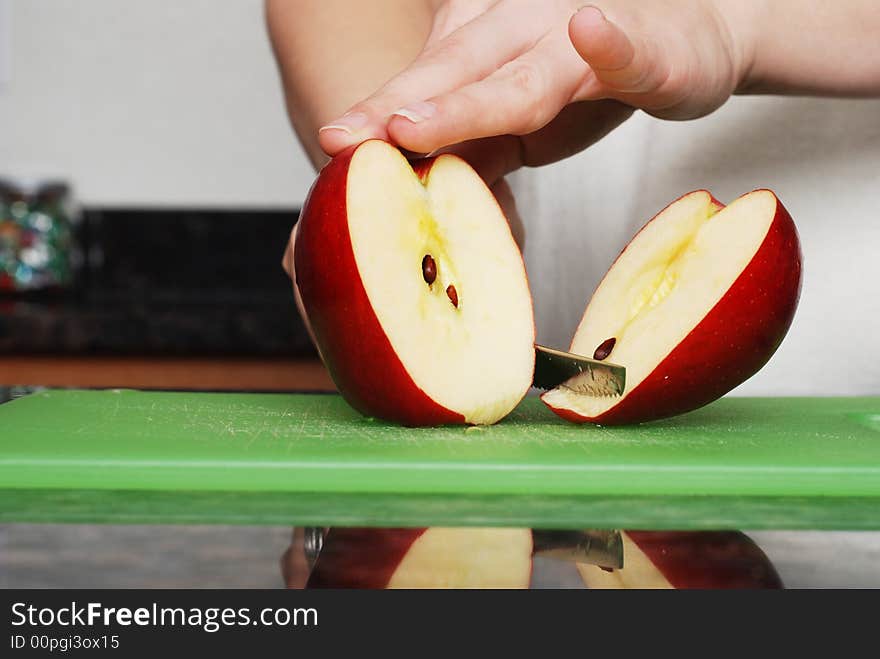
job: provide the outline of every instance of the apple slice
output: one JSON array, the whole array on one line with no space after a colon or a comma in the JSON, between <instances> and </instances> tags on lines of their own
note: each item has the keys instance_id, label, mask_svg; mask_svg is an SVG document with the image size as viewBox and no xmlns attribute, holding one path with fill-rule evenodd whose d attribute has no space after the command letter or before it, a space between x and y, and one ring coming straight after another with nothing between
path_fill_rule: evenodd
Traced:
<instances>
[{"instance_id":1,"label":"apple slice","mask_svg":"<svg viewBox=\"0 0 880 659\"><path fill-rule=\"evenodd\" d=\"M329 531L308 581L307 588L360 588L365 589L420 588L529 588L532 564L532 537L530 529L464 528L431 527L410 529L350 528L334 528Z\"/></svg>"},{"instance_id":2,"label":"apple slice","mask_svg":"<svg viewBox=\"0 0 880 659\"><path fill-rule=\"evenodd\" d=\"M415 170L394 146L372 139L337 155L320 173L307 198L297 227L293 267L298 296L324 362L342 396L361 413L414 426L453 423L488 424L498 421L515 407L530 387L534 368L534 324L531 298L522 257L504 215L490 191L468 164L456 156L444 155L418 163Z\"/></svg>"},{"instance_id":3,"label":"apple slice","mask_svg":"<svg viewBox=\"0 0 880 659\"><path fill-rule=\"evenodd\" d=\"M784 587L770 560L751 539L739 532L712 531L674 532L629 531L622 533L625 566L619 570L608 571L593 565L578 564L577 568L587 588L605 589L637 588L642 589L776 589Z\"/></svg>"},{"instance_id":4,"label":"apple slice","mask_svg":"<svg viewBox=\"0 0 880 659\"><path fill-rule=\"evenodd\" d=\"M556 413L569 421L614 424L643 422L691 411L717 399L756 373L776 351L792 321L800 294L802 257L796 227L785 209L771 190L758 190L744 195L725 208L706 191L691 192L672 203L645 225L618 257L593 295L573 339L570 351L623 365L627 370L626 388L620 398L600 398L579 394L574 380L545 393L541 399Z\"/></svg>"}]
</instances>

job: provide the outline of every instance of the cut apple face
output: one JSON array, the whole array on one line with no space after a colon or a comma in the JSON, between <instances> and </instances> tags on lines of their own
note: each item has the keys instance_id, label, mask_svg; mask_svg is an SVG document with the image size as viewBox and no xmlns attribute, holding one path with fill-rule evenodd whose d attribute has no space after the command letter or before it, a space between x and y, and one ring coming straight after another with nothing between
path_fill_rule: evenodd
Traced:
<instances>
[{"instance_id":1,"label":"cut apple face","mask_svg":"<svg viewBox=\"0 0 880 659\"><path fill-rule=\"evenodd\" d=\"M609 570L586 564L578 564L577 568L586 587L592 589L778 589L784 587L773 565L764 553L748 536L739 532L717 531L629 531L622 533L624 557L624 568L617 570Z\"/></svg>"},{"instance_id":2,"label":"cut apple face","mask_svg":"<svg viewBox=\"0 0 880 659\"><path fill-rule=\"evenodd\" d=\"M373 528L334 528L329 531L309 579L307 588L350 588L373 589L423 588L491 588L495 589L528 588L531 580L533 543L530 529L468 528L431 527L387 529Z\"/></svg>"},{"instance_id":3,"label":"cut apple face","mask_svg":"<svg viewBox=\"0 0 880 659\"><path fill-rule=\"evenodd\" d=\"M322 170L305 204L297 230L294 258L298 294L320 352L342 396L361 413L412 425L433 425L447 423L492 424L507 414L523 398L531 383L534 366L534 325L531 298L522 257L503 214L493 195L469 165L451 154L418 163L415 170L394 146L372 139L339 155Z\"/></svg>"},{"instance_id":4,"label":"cut apple face","mask_svg":"<svg viewBox=\"0 0 880 659\"><path fill-rule=\"evenodd\" d=\"M564 384L544 394L541 399L556 413L570 421L615 424L649 421L690 411L717 399L754 374L768 361L788 331L796 308L801 284L801 252L796 229L787 211L771 191L757 189L725 207L704 190L680 197L649 222L624 249L593 295L573 339L570 351L619 364L627 368L626 388L620 398L589 397Z\"/></svg>"}]
</instances>

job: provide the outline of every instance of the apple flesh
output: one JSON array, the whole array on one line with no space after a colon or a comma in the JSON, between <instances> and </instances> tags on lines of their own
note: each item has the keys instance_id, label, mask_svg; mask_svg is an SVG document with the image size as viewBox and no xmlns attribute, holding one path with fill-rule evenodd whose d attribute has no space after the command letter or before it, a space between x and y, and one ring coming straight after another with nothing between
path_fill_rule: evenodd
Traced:
<instances>
[{"instance_id":1,"label":"apple flesh","mask_svg":"<svg viewBox=\"0 0 880 659\"><path fill-rule=\"evenodd\" d=\"M457 528L431 527L410 529L350 528L333 528L328 533L307 584L307 588L349 588L372 589L417 588L529 588L532 564L532 537L529 529Z\"/></svg>"},{"instance_id":2,"label":"apple flesh","mask_svg":"<svg viewBox=\"0 0 880 659\"><path fill-rule=\"evenodd\" d=\"M534 368L534 324L531 298L522 257L504 215L490 191L469 165L455 156L445 155L417 163L415 170L397 149L383 141L369 140L338 155L321 171L307 198L295 234L293 266L297 299L323 360L342 396L361 413L413 426L455 423L492 424L510 412L529 390Z\"/></svg>"},{"instance_id":3,"label":"apple flesh","mask_svg":"<svg viewBox=\"0 0 880 659\"><path fill-rule=\"evenodd\" d=\"M713 531L676 532L627 531L622 533L624 556L624 568L611 571L592 565L578 564L577 568L587 588L605 589L637 588L642 589L778 589L784 587L770 560L751 539L740 532Z\"/></svg>"},{"instance_id":4,"label":"apple flesh","mask_svg":"<svg viewBox=\"0 0 880 659\"><path fill-rule=\"evenodd\" d=\"M541 399L557 414L570 421L610 425L643 422L685 413L714 401L756 373L778 349L792 321L800 294L802 257L794 221L772 191L755 190L725 207L705 191L691 192L672 203L651 220L623 250L594 293L571 343L571 352L608 360L627 367L627 382L621 398L592 397L579 393L576 379L545 393Z\"/></svg>"}]
</instances>

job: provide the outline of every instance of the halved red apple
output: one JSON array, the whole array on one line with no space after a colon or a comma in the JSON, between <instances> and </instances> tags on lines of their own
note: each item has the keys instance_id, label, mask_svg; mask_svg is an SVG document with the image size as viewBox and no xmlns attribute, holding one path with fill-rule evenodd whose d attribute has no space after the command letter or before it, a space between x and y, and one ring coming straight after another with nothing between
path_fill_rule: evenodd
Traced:
<instances>
[{"instance_id":1,"label":"halved red apple","mask_svg":"<svg viewBox=\"0 0 880 659\"><path fill-rule=\"evenodd\" d=\"M763 552L750 538L739 532L715 531L628 531L622 533L624 556L624 568L612 571L586 564L576 565L587 588L606 589L634 588L642 589L782 589L782 582L772 564Z\"/></svg>"},{"instance_id":2,"label":"halved red apple","mask_svg":"<svg viewBox=\"0 0 880 659\"><path fill-rule=\"evenodd\" d=\"M532 535L529 529L471 528L431 527L410 529L356 528L334 528L329 531L308 581L307 588L359 588L363 589L424 588L529 588L532 565Z\"/></svg>"},{"instance_id":3,"label":"halved red apple","mask_svg":"<svg viewBox=\"0 0 880 659\"><path fill-rule=\"evenodd\" d=\"M353 407L364 414L415 426L454 423L487 424L496 422L514 408L530 387L534 368L534 325L531 298L522 257L506 220L493 195L469 165L456 156L444 155L418 163L415 170L401 153L388 143L371 139L338 155L321 171L306 200L296 232L294 264L296 290L321 355L340 393Z\"/></svg>"},{"instance_id":4,"label":"halved red apple","mask_svg":"<svg viewBox=\"0 0 880 659\"><path fill-rule=\"evenodd\" d=\"M753 375L769 360L783 339L793 319L800 292L802 256L797 232L791 217L772 191L759 189L741 197L726 207L702 190L682 196L649 221L621 253L594 293L571 344L571 352L604 359L627 367L626 388L620 398L602 398L579 394L573 381L545 393L541 399L557 414L570 421L615 424L644 422L690 411L714 401Z\"/></svg>"}]
</instances>

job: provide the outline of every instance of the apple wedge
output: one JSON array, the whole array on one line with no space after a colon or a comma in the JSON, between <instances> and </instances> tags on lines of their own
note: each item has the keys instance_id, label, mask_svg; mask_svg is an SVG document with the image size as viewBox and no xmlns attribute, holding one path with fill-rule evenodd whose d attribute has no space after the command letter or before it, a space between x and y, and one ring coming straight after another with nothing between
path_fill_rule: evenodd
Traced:
<instances>
[{"instance_id":1,"label":"apple wedge","mask_svg":"<svg viewBox=\"0 0 880 659\"><path fill-rule=\"evenodd\" d=\"M305 202L295 235L294 265L296 292L323 360L342 396L360 413L414 426L455 423L492 424L510 412L529 390L534 368L534 324L531 298L523 261L506 219L491 192L468 164L451 154L419 162L414 168L396 148L380 140L369 140L338 155L321 171Z\"/></svg>"},{"instance_id":2,"label":"apple wedge","mask_svg":"<svg viewBox=\"0 0 880 659\"><path fill-rule=\"evenodd\" d=\"M464 528L429 527L408 529L352 528L333 528L328 532L307 584L307 588L350 588L373 589L415 588L528 588L531 580L532 558L532 537L530 529Z\"/></svg>"},{"instance_id":3,"label":"apple wedge","mask_svg":"<svg viewBox=\"0 0 880 659\"><path fill-rule=\"evenodd\" d=\"M578 564L577 568L585 585L595 589L778 589L784 587L770 560L751 539L739 532L712 531L676 532L627 531L622 533L625 566L619 570L608 571L593 565Z\"/></svg>"},{"instance_id":4,"label":"apple wedge","mask_svg":"<svg viewBox=\"0 0 880 659\"><path fill-rule=\"evenodd\" d=\"M783 339L793 319L801 287L802 256L796 228L786 209L771 190L755 190L725 207L702 189L679 198L648 222L620 254L593 294L571 344L570 351L626 366L627 378L624 394L618 398L591 397L580 393L575 379L545 393L541 399L558 415L570 421L610 425L643 422L688 412L714 401L753 375L769 360Z\"/></svg>"}]
</instances>

